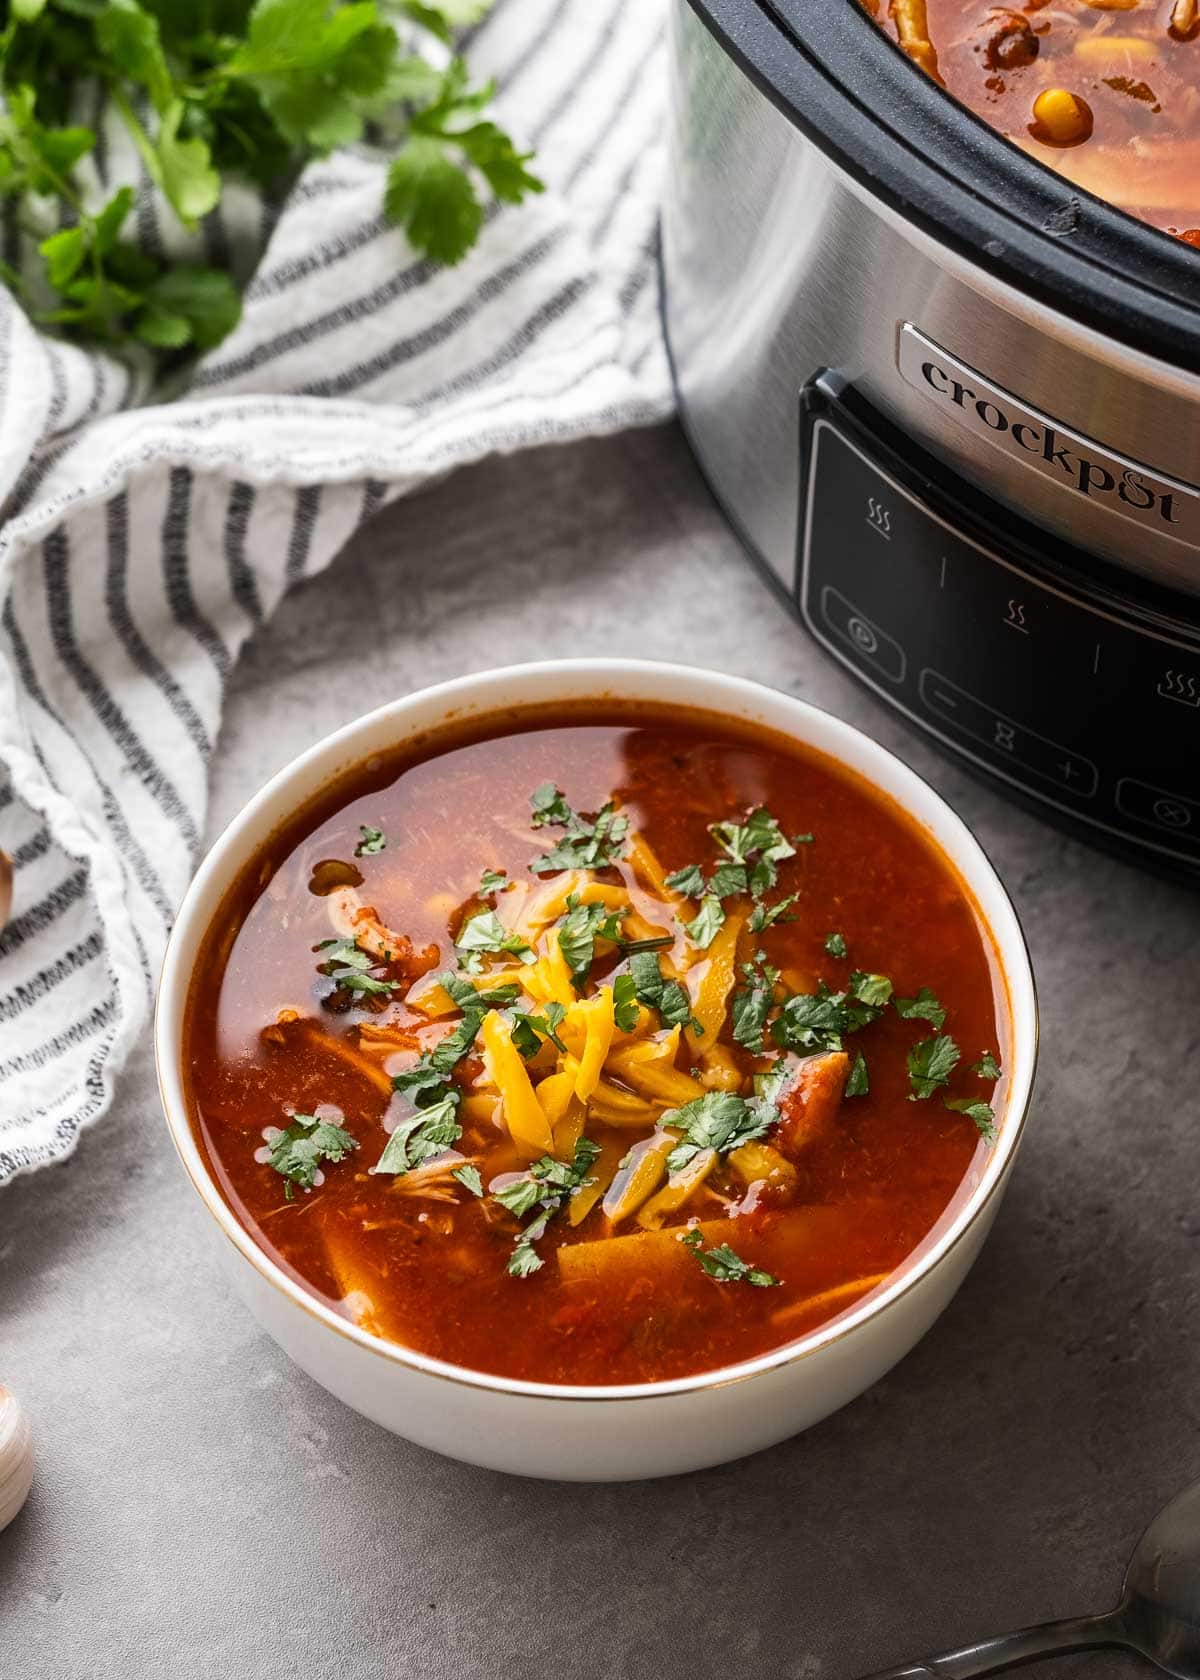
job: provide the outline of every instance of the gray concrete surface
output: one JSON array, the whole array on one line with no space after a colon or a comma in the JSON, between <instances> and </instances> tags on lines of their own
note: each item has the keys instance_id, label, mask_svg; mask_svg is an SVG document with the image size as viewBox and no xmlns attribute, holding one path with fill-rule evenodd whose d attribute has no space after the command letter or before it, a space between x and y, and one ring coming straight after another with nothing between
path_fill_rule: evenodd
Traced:
<instances>
[{"instance_id":1,"label":"gray concrete surface","mask_svg":"<svg viewBox=\"0 0 1200 1680\"><path fill-rule=\"evenodd\" d=\"M1045 1044L1033 1123L999 1224L966 1286L927 1340L877 1388L812 1432L747 1462L666 1483L575 1488L506 1479L433 1457L360 1420L314 1386L259 1331L227 1286L207 1220L177 1166L160 1120L148 1054L130 1067L114 1111L71 1161L0 1194L0 1375L25 1396L40 1437L40 1476L27 1513L0 1538L0 1674L7 1680L375 1680L416 1674L467 1680L513 1675L681 1680L730 1674L832 1680L1022 1622L1105 1605L1117 1592L1124 1555L1161 1500L1200 1471L1196 1170L1200 900L1068 841L965 777L863 695L815 650L750 568L712 507L676 431L667 429L482 466L390 510L329 572L289 600L237 672L218 755L210 832L272 771L330 726L426 681L527 656L604 652L674 656L774 682L862 725L924 772L971 822L1010 886L1029 933L1043 1001ZM1134 1672L1134 1659L1107 1654L1068 1659L1060 1670L1104 1680Z\"/></svg>"}]
</instances>

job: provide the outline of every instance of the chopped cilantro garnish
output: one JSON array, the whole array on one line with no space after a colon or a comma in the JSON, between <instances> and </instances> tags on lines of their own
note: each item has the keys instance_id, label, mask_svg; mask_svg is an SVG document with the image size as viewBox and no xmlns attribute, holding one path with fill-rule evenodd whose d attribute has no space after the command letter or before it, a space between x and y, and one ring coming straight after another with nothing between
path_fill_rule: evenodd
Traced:
<instances>
[{"instance_id":1,"label":"chopped cilantro garnish","mask_svg":"<svg viewBox=\"0 0 1200 1680\"><path fill-rule=\"evenodd\" d=\"M947 1011L939 1002L934 993L928 987L921 987L915 998L894 998L894 1006L898 1014L905 1019L923 1019L929 1021L939 1032L944 1024Z\"/></svg>"},{"instance_id":2,"label":"chopped cilantro garnish","mask_svg":"<svg viewBox=\"0 0 1200 1680\"><path fill-rule=\"evenodd\" d=\"M504 889L510 884L504 871L485 869L481 874L478 891L483 897Z\"/></svg>"},{"instance_id":3,"label":"chopped cilantro garnish","mask_svg":"<svg viewBox=\"0 0 1200 1680\"><path fill-rule=\"evenodd\" d=\"M936 1090L946 1085L950 1075L960 1058L960 1051L953 1038L944 1033L919 1041L908 1053L907 1062L910 1083L912 1087L909 1100L925 1100Z\"/></svg>"},{"instance_id":4,"label":"chopped cilantro garnish","mask_svg":"<svg viewBox=\"0 0 1200 1680\"><path fill-rule=\"evenodd\" d=\"M947 1109L965 1114L973 1120L981 1136L988 1142L994 1141L996 1134L993 1112L989 1104L981 1100L961 1099L946 1099L943 1104Z\"/></svg>"},{"instance_id":5,"label":"chopped cilantro garnish","mask_svg":"<svg viewBox=\"0 0 1200 1680\"><path fill-rule=\"evenodd\" d=\"M541 1269L545 1262L537 1252L535 1244L545 1234L551 1215L547 1210L523 1230L516 1242L506 1267L508 1275L520 1278L526 1277Z\"/></svg>"},{"instance_id":6,"label":"chopped cilantro garnish","mask_svg":"<svg viewBox=\"0 0 1200 1680\"><path fill-rule=\"evenodd\" d=\"M393 1076L392 1083L396 1091L407 1096L421 1109L440 1102L447 1096L457 1103L459 1092L445 1090L454 1067L474 1045L485 1011L476 1005L464 1011L462 1018L450 1033L444 1036L432 1050L423 1053L414 1066Z\"/></svg>"},{"instance_id":7,"label":"chopped cilantro garnish","mask_svg":"<svg viewBox=\"0 0 1200 1680\"><path fill-rule=\"evenodd\" d=\"M468 1163L452 1170L451 1176L464 1185L473 1196L482 1198L483 1192L482 1180L478 1168Z\"/></svg>"},{"instance_id":8,"label":"chopped cilantro garnish","mask_svg":"<svg viewBox=\"0 0 1200 1680\"><path fill-rule=\"evenodd\" d=\"M864 1055L859 1051L853 1060L844 1090L844 1096L853 1097L867 1094L869 1090L869 1077L867 1065Z\"/></svg>"},{"instance_id":9,"label":"chopped cilantro garnish","mask_svg":"<svg viewBox=\"0 0 1200 1680\"><path fill-rule=\"evenodd\" d=\"M849 1030L849 1020L844 1004L845 994L824 991L813 994L793 994L785 1000L780 1014L772 1025L772 1037L783 1048L799 1051L838 1050L842 1049L842 1034Z\"/></svg>"},{"instance_id":10,"label":"chopped cilantro garnish","mask_svg":"<svg viewBox=\"0 0 1200 1680\"><path fill-rule=\"evenodd\" d=\"M368 825L360 825L361 838L355 849L355 856L359 857L377 854L386 848L387 842L383 831Z\"/></svg>"},{"instance_id":11,"label":"chopped cilantro garnish","mask_svg":"<svg viewBox=\"0 0 1200 1680\"><path fill-rule=\"evenodd\" d=\"M419 1109L400 1123L391 1134L380 1158L371 1171L376 1174L388 1173L400 1175L451 1147L461 1137L462 1129L457 1119L458 1092L448 1092L432 1106Z\"/></svg>"},{"instance_id":12,"label":"chopped cilantro garnish","mask_svg":"<svg viewBox=\"0 0 1200 1680\"><path fill-rule=\"evenodd\" d=\"M539 1203L541 1195L540 1187L530 1173L524 1173L492 1192L493 1198L520 1220Z\"/></svg>"},{"instance_id":13,"label":"chopped cilantro garnish","mask_svg":"<svg viewBox=\"0 0 1200 1680\"><path fill-rule=\"evenodd\" d=\"M734 864L750 865L748 880L751 892L757 898L776 884L779 862L795 854L795 847L783 834L776 819L763 807L751 812L743 824L731 820L711 825L709 830Z\"/></svg>"},{"instance_id":14,"label":"chopped cilantro garnish","mask_svg":"<svg viewBox=\"0 0 1200 1680\"><path fill-rule=\"evenodd\" d=\"M368 953L360 950L354 941L343 939L331 939L320 942L314 949L324 954L322 963L318 965L319 971L331 979L337 987L361 994L389 994L397 988L398 982L379 977L380 964Z\"/></svg>"},{"instance_id":15,"label":"chopped cilantro garnish","mask_svg":"<svg viewBox=\"0 0 1200 1680\"><path fill-rule=\"evenodd\" d=\"M539 1015L514 1010L511 1017L511 1038L521 1055L527 1059L537 1054L543 1041L548 1041L565 1054L568 1048L556 1032L566 1015L566 1008L558 1001L551 1001L546 1004L544 1013Z\"/></svg>"},{"instance_id":16,"label":"chopped cilantro garnish","mask_svg":"<svg viewBox=\"0 0 1200 1680\"><path fill-rule=\"evenodd\" d=\"M722 900L748 892L748 875L744 864L729 862L721 862L714 869L709 879L706 890L707 894Z\"/></svg>"},{"instance_id":17,"label":"chopped cilantro garnish","mask_svg":"<svg viewBox=\"0 0 1200 1680\"><path fill-rule=\"evenodd\" d=\"M534 1162L525 1173L494 1193L494 1198L520 1219L540 1204L543 1211L518 1237L506 1269L512 1276L523 1277L532 1274L544 1264L534 1245L545 1233L551 1218L586 1181L591 1167L599 1153L599 1146L586 1137L576 1143L571 1163L565 1163L547 1155Z\"/></svg>"},{"instance_id":18,"label":"chopped cilantro garnish","mask_svg":"<svg viewBox=\"0 0 1200 1680\"><path fill-rule=\"evenodd\" d=\"M658 1011L665 1026L691 1025L699 1037L704 1030L693 1020L690 995L678 980L664 978L658 956L652 953L638 953L630 957L629 968L639 1002Z\"/></svg>"},{"instance_id":19,"label":"chopped cilantro garnish","mask_svg":"<svg viewBox=\"0 0 1200 1680\"><path fill-rule=\"evenodd\" d=\"M532 825L536 827L547 825L564 827L567 831L547 853L531 862L530 868L536 875L577 868L597 869L612 866L620 856L629 826L627 817L617 813L615 805L611 800L604 805L592 821L574 812L554 783L545 783L531 795Z\"/></svg>"},{"instance_id":20,"label":"chopped cilantro garnish","mask_svg":"<svg viewBox=\"0 0 1200 1680\"><path fill-rule=\"evenodd\" d=\"M824 941L824 949L828 954L837 958L845 958L847 954L847 946L843 935L839 932L831 932Z\"/></svg>"},{"instance_id":21,"label":"chopped cilantro garnish","mask_svg":"<svg viewBox=\"0 0 1200 1680\"><path fill-rule=\"evenodd\" d=\"M851 996L857 1001L867 1005L873 1009L878 1010L888 1002L892 994L893 988L891 980L882 975L866 973L855 969L850 976L848 987Z\"/></svg>"},{"instance_id":22,"label":"chopped cilantro garnish","mask_svg":"<svg viewBox=\"0 0 1200 1680\"><path fill-rule=\"evenodd\" d=\"M617 1029L626 1033L634 1031L637 1026L640 1013L637 995L637 983L632 973L617 975L613 983L614 1018Z\"/></svg>"},{"instance_id":23,"label":"chopped cilantro garnish","mask_svg":"<svg viewBox=\"0 0 1200 1680\"><path fill-rule=\"evenodd\" d=\"M779 1285L781 1281L768 1272L753 1267L741 1259L729 1245L723 1244L707 1250L703 1250L703 1236L697 1228L682 1233L678 1240L695 1254L705 1272L719 1282L745 1282L756 1287L771 1287Z\"/></svg>"},{"instance_id":24,"label":"chopped cilantro garnish","mask_svg":"<svg viewBox=\"0 0 1200 1680\"><path fill-rule=\"evenodd\" d=\"M269 1146L269 1165L287 1180L285 1195L288 1200L293 1200L296 1185L306 1189L312 1188L321 1161L340 1162L353 1150L359 1148L358 1141L347 1130L332 1122L310 1115L294 1114L289 1125L283 1129Z\"/></svg>"},{"instance_id":25,"label":"chopped cilantro garnish","mask_svg":"<svg viewBox=\"0 0 1200 1680\"><path fill-rule=\"evenodd\" d=\"M971 1071L980 1078L992 1081L998 1080L1001 1076L1002 1070L994 1055L989 1051L985 1050L982 1054L980 1060L971 1065Z\"/></svg>"},{"instance_id":26,"label":"chopped cilantro garnish","mask_svg":"<svg viewBox=\"0 0 1200 1680\"><path fill-rule=\"evenodd\" d=\"M469 981L449 970L434 976L434 981L441 986L456 1005L463 1010L478 1008L504 1008L513 1004L521 994L521 989L516 982L505 982L493 987L476 987Z\"/></svg>"},{"instance_id":27,"label":"chopped cilantro garnish","mask_svg":"<svg viewBox=\"0 0 1200 1680\"><path fill-rule=\"evenodd\" d=\"M662 1117L662 1124L685 1135L666 1158L669 1173L677 1173L702 1150L711 1148L725 1153L762 1136L779 1120L778 1111L769 1103L757 1098L746 1099L728 1092L710 1091L677 1109L668 1111Z\"/></svg>"},{"instance_id":28,"label":"chopped cilantro garnish","mask_svg":"<svg viewBox=\"0 0 1200 1680\"><path fill-rule=\"evenodd\" d=\"M851 998L848 992L832 992L820 982L816 994L792 994L785 1000L780 1014L772 1024L772 1038L783 1048L798 1051L836 1051L841 1049L843 1036L859 1030L879 1017L879 1006Z\"/></svg>"},{"instance_id":29,"label":"chopped cilantro garnish","mask_svg":"<svg viewBox=\"0 0 1200 1680\"><path fill-rule=\"evenodd\" d=\"M539 827L549 824L564 826L571 822L573 814L563 795L552 781L540 785L530 797L532 827Z\"/></svg>"},{"instance_id":30,"label":"chopped cilantro garnish","mask_svg":"<svg viewBox=\"0 0 1200 1680\"><path fill-rule=\"evenodd\" d=\"M688 898L700 898L705 890L704 876L701 867L693 863L665 877L665 885L672 890Z\"/></svg>"},{"instance_id":31,"label":"chopped cilantro garnish","mask_svg":"<svg viewBox=\"0 0 1200 1680\"><path fill-rule=\"evenodd\" d=\"M752 911L747 925L750 931L759 932L773 925L779 920L792 921L794 917L786 914L799 897L799 893L792 893L779 900L774 905L769 906L762 902L757 903Z\"/></svg>"},{"instance_id":32,"label":"chopped cilantro garnish","mask_svg":"<svg viewBox=\"0 0 1200 1680\"><path fill-rule=\"evenodd\" d=\"M702 949L708 949L726 918L719 898L707 894L701 901L698 914L692 921L682 923L692 942Z\"/></svg>"},{"instance_id":33,"label":"chopped cilantro garnish","mask_svg":"<svg viewBox=\"0 0 1200 1680\"><path fill-rule=\"evenodd\" d=\"M774 1003L774 988L779 972L769 965L761 963L761 953L759 965L749 962L742 964L741 971L747 983L745 988L734 993L731 1003L731 1011L734 1040L757 1054L764 1052L763 1033L769 1013Z\"/></svg>"},{"instance_id":34,"label":"chopped cilantro garnish","mask_svg":"<svg viewBox=\"0 0 1200 1680\"><path fill-rule=\"evenodd\" d=\"M519 934L506 932L494 909L477 914L468 920L460 930L455 942L458 950L467 953L510 953L523 963L532 965L536 960L536 956L531 946Z\"/></svg>"},{"instance_id":35,"label":"chopped cilantro garnish","mask_svg":"<svg viewBox=\"0 0 1200 1680\"><path fill-rule=\"evenodd\" d=\"M587 982L594 957L596 939L604 939L616 944L620 937L620 919L624 911L610 911L601 903L580 904L573 893L567 900L568 912L558 928L559 947L567 963L577 990L581 991Z\"/></svg>"}]
</instances>

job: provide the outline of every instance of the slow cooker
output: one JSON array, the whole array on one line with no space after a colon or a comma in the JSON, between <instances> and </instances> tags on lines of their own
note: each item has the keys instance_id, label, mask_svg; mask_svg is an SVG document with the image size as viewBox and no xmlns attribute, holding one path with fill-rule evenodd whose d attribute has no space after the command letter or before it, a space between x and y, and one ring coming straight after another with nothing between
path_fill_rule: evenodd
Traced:
<instances>
[{"instance_id":1,"label":"slow cooker","mask_svg":"<svg viewBox=\"0 0 1200 1680\"><path fill-rule=\"evenodd\" d=\"M683 424L718 501L822 646L882 699L971 765L1062 822L1163 867L1200 879L1200 254L1068 185L994 132L918 72L852 0L672 0L672 117L662 236L665 323Z\"/></svg>"}]
</instances>

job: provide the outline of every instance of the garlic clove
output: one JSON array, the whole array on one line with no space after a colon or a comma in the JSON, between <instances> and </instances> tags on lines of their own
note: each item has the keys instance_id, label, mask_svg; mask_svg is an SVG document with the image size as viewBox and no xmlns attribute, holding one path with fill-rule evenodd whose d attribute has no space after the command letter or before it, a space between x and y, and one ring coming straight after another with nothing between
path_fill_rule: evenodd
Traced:
<instances>
[{"instance_id":1,"label":"garlic clove","mask_svg":"<svg viewBox=\"0 0 1200 1680\"><path fill-rule=\"evenodd\" d=\"M26 1415L18 1400L8 1389L0 1385L0 1530L4 1529L18 1514L26 1501L33 1479L34 1456L32 1436Z\"/></svg>"}]
</instances>

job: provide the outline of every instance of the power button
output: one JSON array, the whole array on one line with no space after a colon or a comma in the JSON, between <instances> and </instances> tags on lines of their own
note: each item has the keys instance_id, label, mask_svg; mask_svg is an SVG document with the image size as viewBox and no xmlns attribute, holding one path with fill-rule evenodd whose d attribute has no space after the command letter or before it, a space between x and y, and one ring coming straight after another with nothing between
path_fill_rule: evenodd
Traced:
<instances>
[{"instance_id":1,"label":"power button","mask_svg":"<svg viewBox=\"0 0 1200 1680\"><path fill-rule=\"evenodd\" d=\"M896 684L904 683L907 663L905 653L898 643L834 587L826 584L821 597L822 614L827 624L860 660Z\"/></svg>"}]
</instances>

